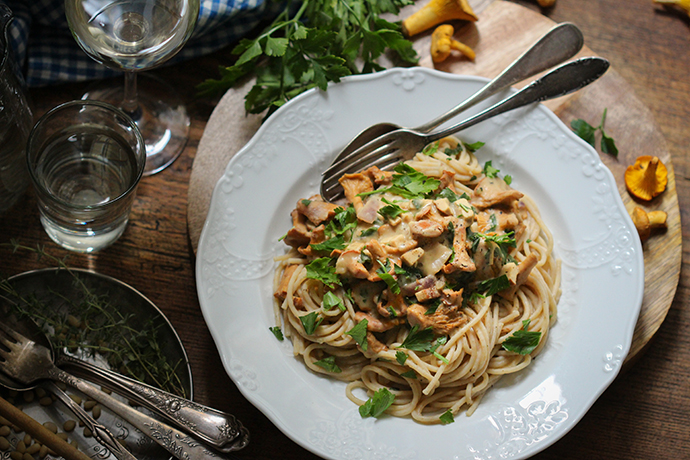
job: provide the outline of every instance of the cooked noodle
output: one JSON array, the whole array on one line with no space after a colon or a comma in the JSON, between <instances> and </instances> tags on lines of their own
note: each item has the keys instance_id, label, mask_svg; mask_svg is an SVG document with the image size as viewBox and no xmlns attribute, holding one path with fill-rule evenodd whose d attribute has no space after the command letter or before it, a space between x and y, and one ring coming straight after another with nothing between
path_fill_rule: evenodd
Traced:
<instances>
[{"instance_id":1,"label":"cooked noodle","mask_svg":"<svg viewBox=\"0 0 690 460\"><path fill-rule=\"evenodd\" d=\"M293 226L285 241L293 247L279 258L274 280L276 322L311 371L347 382L346 396L360 407L367 401L358 397L366 392L368 398L384 387L396 397L385 413L428 424L441 423L443 413L471 415L485 394L502 376L522 370L542 351L555 317L560 290L560 263L552 256L552 238L532 200L509 187L505 181L481 166L468 146L451 137L405 163L414 170L439 180L437 188L421 197L401 197L394 189L380 193L394 182L391 174L377 171L350 176L351 184L342 182L351 201L334 210L316 196L299 202L293 214ZM311 245L334 241L333 215L348 209L356 218L343 234L340 247L317 250ZM308 274L307 265L318 259L336 268L337 284ZM525 351L508 351L503 343L527 331L539 341ZM426 337L434 341L419 348L405 344L406 337L421 331L431 331ZM357 341L349 332L366 319L366 340ZM397 217L380 212L384 206L398 206L401 212ZM319 206L329 211L326 220L309 212ZM502 281L500 292L482 291L489 284ZM367 183L376 191L354 198ZM489 196L489 186L508 197L492 203L503 195ZM314 323L304 322L308 315L319 324L310 331ZM334 306L333 295L340 301Z\"/></svg>"}]
</instances>

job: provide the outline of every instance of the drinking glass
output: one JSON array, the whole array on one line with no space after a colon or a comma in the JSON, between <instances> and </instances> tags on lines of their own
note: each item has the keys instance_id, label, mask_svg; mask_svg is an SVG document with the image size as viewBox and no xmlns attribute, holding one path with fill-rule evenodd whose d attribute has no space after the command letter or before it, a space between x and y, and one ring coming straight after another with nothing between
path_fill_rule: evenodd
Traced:
<instances>
[{"instance_id":1,"label":"drinking glass","mask_svg":"<svg viewBox=\"0 0 690 460\"><path fill-rule=\"evenodd\" d=\"M65 103L54 108L41 117L30 133L27 148L28 169L36 194L42 225L51 239L65 248L77 252L92 252L102 249L116 241L124 231L128 221L137 186L143 174L146 157L145 146L140 132L133 120L118 108L104 102L79 100Z\"/></svg>"},{"instance_id":2,"label":"drinking glass","mask_svg":"<svg viewBox=\"0 0 690 460\"><path fill-rule=\"evenodd\" d=\"M181 153L188 139L190 120L184 105L176 99L173 91L160 80L152 84L156 94L148 94L141 88L137 89L137 72L160 65L176 54L189 38L195 26L199 10L199 0L65 0L66 17L72 33L80 47L95 61L112 68L125 71L124 86L88 92L83 98L105 101L122 108L137 123L146 144L147 162L144 174L149 175L160 171L172 163Z\"/></svg>"}]
</instances>

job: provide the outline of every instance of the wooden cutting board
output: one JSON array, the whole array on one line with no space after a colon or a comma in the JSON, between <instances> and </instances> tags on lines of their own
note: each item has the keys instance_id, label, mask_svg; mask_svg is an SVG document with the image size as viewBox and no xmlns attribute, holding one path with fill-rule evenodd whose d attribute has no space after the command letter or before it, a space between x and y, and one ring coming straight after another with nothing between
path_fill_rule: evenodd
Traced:
<instances>
[{"instance_id":1,"label":"wooden cutting board","mask_svg":"<svg viewBox=\"0 0 690 460\"><path fill-rule=\"evenodd\" d=\"M629 84L612 68L601 79L577 93L545 103L567 124L579 117L595 126L599 124L603 110L607 108L606 130L615 140L620 152L617 158L602 153L601 159L613 172L623 201L630 212L637 204L647 210L665 210L669 216L667 232L654 236L643 244L645 267L645 291L642 308L626 363L631 363L649 342L665 318L674 297L680 274L682 248L680 215L673 166L665 140L648 109L638 100ZM430 33L415 38L415 48L421 57L420 65L454 73L494 77L554 25L553 21L524 7L505 1L477 0L473 6L480 19L475 23L465 24L456 30L455 38L472 47L477 55L474 63L462 58L451 57L445 62L434 66L429 55ZM188 229L195 254L215 184L222 175L230 158L248 142L260 125L260 116L246 115L244 109L244 96L254 82L248 81L242 86L227 92L211 115L200 142L193 166L188 193ZM635 203L626 191L623 177L626 167L642 154L658 156L669 169L668 189L650 203ZM405 17L426 2L418 2L400 15ZM586 46L578 56L594 55Z\"/></svg>"}]
</instances>

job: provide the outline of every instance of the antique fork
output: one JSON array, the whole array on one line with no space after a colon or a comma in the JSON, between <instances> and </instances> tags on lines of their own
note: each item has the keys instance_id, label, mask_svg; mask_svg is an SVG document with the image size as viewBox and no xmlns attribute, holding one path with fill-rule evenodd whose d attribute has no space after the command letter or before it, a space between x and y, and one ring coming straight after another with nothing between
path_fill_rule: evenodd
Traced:
<instances>
[{"instance_id":1,"label":"antique fork","mask_svg":"<svg viewBox=\"0 0 690 460\"><path fill-rule=\"evenodd\" d=\"M215 460L219 458L233 459L234 457L211 450L207 444L202 443L186 434L157 420L102 392L88 383L58 368L54 363L50 349L31 340L0 322L0 370L15 380L28 385L46 379L65 383L106 407L159 444L171 454L181 460Z\"/></svg>"},{"instance_id":2,"label":"antique fork","mask_svg":"<svg viewBox=\"0 0 690 460\"><path fill-rule=\"evenodd\" d=\"M384 170L392 168L399 162L412 158L427 145L452 134L475 125L483 121L516 108L566 95L586 86L604 74L609 66L608 61L602 58L591 57L580 59L561 65L525 87L485 110L461 122L443 130L426 134L407 129L399 129L374 139L333 164L322 174L321 195L327 201L334 201L342 195L343 191L338 181L343 174L358 172L374 165Z\"/></svg>"}]
</instances>

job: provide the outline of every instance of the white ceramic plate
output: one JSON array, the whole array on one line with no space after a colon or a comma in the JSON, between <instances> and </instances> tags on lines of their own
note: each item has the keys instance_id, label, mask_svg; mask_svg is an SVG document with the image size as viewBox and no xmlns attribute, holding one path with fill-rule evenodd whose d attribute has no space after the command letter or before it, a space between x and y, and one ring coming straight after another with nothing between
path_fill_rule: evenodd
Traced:
<instances>
[{"instance_id":1,"label":"white ceramic plate","mask_svg":"<svg viewBox=\"0 0 690 460\"><path fill-rule=\"evenodd\" d=\"M289 341L278 342L268 330L273 325L272 300L273 256L286 251L279 239L291 226L289 214L299 199L318 193L320 174L341 147L364 127L381 120L414 127L442 113L481 87L485 79L452 75L419 67L349 78L325 92L310 91L292 100L268 119L249 143L231 160L216 186L199 245L196 272L200 305L228 373L244 395L295 442L327 459L469 459L526 458L547 447L572 428L615 377L628 351L642 300L644 281L642 249L609 170L600 161L597 153L573 134L554 114L541 105L524 108L485 122L461 134L465 141L487 143L478 153L481 162L492 160L502 173L513 176L513 187L533 196L554 236L556 256L562 260L562 291L558 319L543 353L527 370L502 381L486 395L473 417L458 416L452 425L423 426L405 418L360 419L356 406L345 397L344 384L311 373L292 353Z\"/></svg>"}]
</instances>

